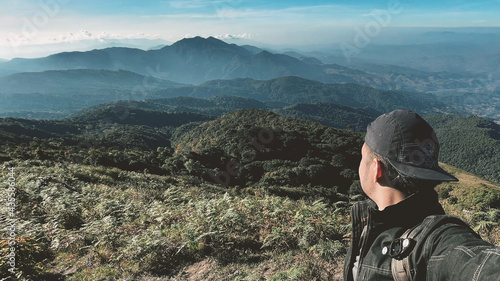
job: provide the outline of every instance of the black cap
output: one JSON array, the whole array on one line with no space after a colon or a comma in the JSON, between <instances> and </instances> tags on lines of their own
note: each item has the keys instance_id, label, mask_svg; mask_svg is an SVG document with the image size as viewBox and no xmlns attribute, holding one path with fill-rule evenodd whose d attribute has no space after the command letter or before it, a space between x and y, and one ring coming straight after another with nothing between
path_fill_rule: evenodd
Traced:
<instances>
[{"instance_id":1,"label":"black cap","mask_svg":"<svg viewBox=\"0 0 500 281\"><path fill-rule=\"evenodd\" d=\"M397 110L380 116L374 121L368 125L365 138L365 142L370 149L377 154L385 158L397 170L404 175L414 178L427 180L444 181L458 181L458 179L448 173L438 166L439 143L435 133L431 126L420 116L413 111L405 110Z\"/></svg>"}]
</instances>

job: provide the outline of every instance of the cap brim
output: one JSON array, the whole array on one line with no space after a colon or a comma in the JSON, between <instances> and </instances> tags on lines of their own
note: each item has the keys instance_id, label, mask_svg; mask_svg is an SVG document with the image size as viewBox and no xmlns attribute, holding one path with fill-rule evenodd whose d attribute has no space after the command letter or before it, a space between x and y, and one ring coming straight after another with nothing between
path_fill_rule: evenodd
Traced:
<instances>
[{"instance_id":1,"label":"cap brim","mask_svg":"<svg viewBox=\"0 0 500 281\"><path fill-rule=\"evenodd\" d=\"M447 172L440 167L433 169L421 168L413 166L402 164L398 162L386 159L391 163L393 167L401 173L407 176L414 178L425 180L430 180L446 182L453 181L459 181L458 179Z\"/></svg>"}]
</instances>

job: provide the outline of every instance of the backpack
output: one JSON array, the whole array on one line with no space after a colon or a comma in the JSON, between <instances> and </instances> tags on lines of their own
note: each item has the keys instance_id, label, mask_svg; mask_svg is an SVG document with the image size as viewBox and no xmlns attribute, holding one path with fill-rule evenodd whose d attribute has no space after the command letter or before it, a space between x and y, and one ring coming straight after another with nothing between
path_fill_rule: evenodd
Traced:
<instances>
[{"instance_id":1,"label":"backpack","mask_svg":"<svg viewBox=\"0 0 500 281\"><path fill-rule=\"evenodd\" d=\"M412 281L415 273L415 265L411 264L409 257L411 252L417 241L433 232L436 228L445 224L450 223L461 225L467 225L458 218L447 215L433 215L426 218L419 224L407 230L399 237L383 248L383 253L388 255L392 258L391 267L392 274L395 281Z\"/></svg>"}]
</instances>

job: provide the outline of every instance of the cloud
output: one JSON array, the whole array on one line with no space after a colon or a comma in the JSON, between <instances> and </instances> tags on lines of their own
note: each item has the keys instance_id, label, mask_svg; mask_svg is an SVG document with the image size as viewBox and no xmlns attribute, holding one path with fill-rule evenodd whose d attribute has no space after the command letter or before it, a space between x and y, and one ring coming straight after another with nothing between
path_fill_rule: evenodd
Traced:
<instances>
[{"instance_id":1,"label":"cloud","mask_svg":"<svg viewBox=\"0 0 500 281\"><path fill-rule=\"evenodd\" d=\"M71 42L83 40L90 40L99 39L99 36L93 35L90 31L86 30L81 30L80 32L74 33L71 32L69 33L59 35L58 37L52 38L52 41L65 42Z\"/></svg>"},{"instance_id":2,"label":"cloud","mask_svg":"<svg viewBox=\"0 0 500 281\"><path fill-rule=\"evenodd\" d=\"M218 39L249 39L253 37L249 34L245 33L241 34L232 35L234 34L217 35L212 36Z\"/></svg>"},{"instance_id":3,"label":"cloud","mask_svg":"<svg viewBox=\"0 0 500 281\"><path fill-rule=\"evenodd\" d=\"M144 49L148 49L155 45L171 43L161 38L160 34L151 34L138 32L124 33L120 34L103 32L94 32L87 30L81 30L77 32L50 32L36 38L27 38L23 36L0 38L0 59L11 59L15 57L33 58L34 57L43 57L55 53L70 51L85 51L93 49L100 49L112 46L124 46Z\"/></svg>"},{"instance_id":4,"label":"cloud","mask_svg":"<svg viewBox=\"0 0 500 281\"><path fill-rule=\"evenodd\" d=\"M18 46L65 43L74 43L86 41L96 41L103 42L107 40L134 39L157 39L161 36L157 34L137 33L126 33L120 34L104 32L92 32L88 30L81 30L77 32L51 32L35 38L28 38L22 35L6 37L5 39L0 41L0 46L8 46L14 43Z\"/></svg>"},{"instance_id":5,"label":"cloud","mask_svg":"<svg viewBox=\"0 0 500 281\"><path fill-rule=\"evenodd\" d=\"M78 32L72 33L74 32L63 33L51 38L50 41L55 42L61 43L65 42L74 42L90 40L99 41L111 40L128 39L155 39L160 36L157 34L138 33L126 34L116 34L104 32L96 33L91 32L87 30L81 30Z\"/></svg>"}]
</instances>

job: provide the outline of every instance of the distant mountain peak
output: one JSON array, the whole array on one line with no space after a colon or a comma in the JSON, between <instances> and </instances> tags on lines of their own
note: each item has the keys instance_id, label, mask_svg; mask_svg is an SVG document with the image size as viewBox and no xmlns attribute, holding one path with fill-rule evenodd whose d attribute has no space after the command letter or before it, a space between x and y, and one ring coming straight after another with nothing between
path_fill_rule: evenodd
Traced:
<instances>
[{"instance_id":1,"label":"distant mountain peak","mask_svg":"<svg viewBox=\"0 0 500 281\"><path fill-rule=\"evenodd\" d=\"M229 44L221 40L211 37L205 38L198 36L195 37L191 38L186 38L182 39L171 45L171 47L200 47L204 48L209 47L224 47L233 46L237 46L233 44Z\"/></svg>"},{"instance_id":2,"label":"distant mountain peak","mask_svg":"<svg viewBox=\"0 0 500 281\"><path fill-rule=\"evenodd\" d=\"M218 54L214 58L223 58L227 61L236 55L248 57L254 54L245 48L234 44L229 44L221 40L211 37L205 38L198 36L191 38L185 38L171 45L161 49L164 52L169 52L173 51L175 53L184 55L189 54L188 57L193 54L204 55L210 54L209 57L214 54Z\"/></svg>"}]
</instances>

